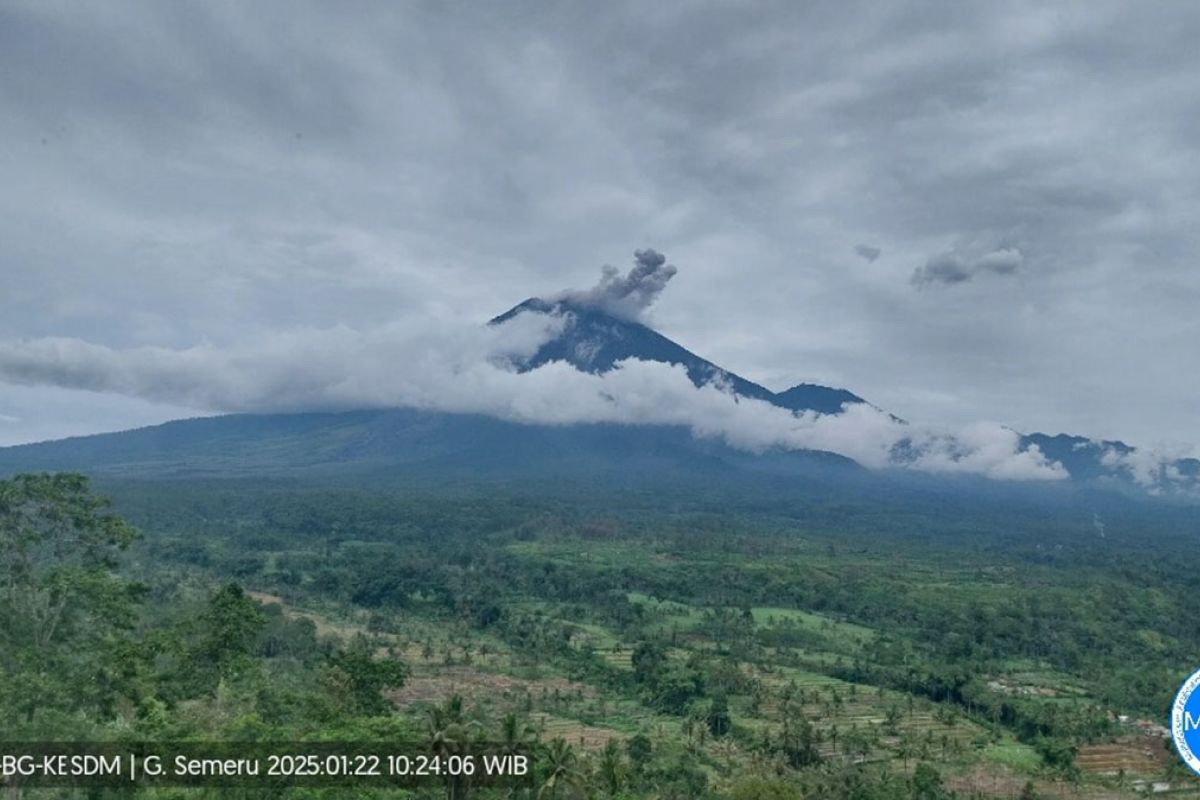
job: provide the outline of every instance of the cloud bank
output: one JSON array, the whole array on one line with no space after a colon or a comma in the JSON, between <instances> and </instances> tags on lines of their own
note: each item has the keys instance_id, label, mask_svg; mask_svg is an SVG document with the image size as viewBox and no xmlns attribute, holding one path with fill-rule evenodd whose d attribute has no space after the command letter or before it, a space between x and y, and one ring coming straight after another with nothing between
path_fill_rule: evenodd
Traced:
<instances>
[{"instance_id":1,"label":"cloud bank","mask_svg":"<svg viewBox=\"0 0 1200 800\"><path fill-rule=\"evenodd\" d=\"M514 367L564 328L566 315L525 312L498 326L473 326L414 319L363 332L346 327L298 330L229 349L203 345L182 349L151 347L116 349L71 338L38 338L0 344L0 380L14 384L82 389L227 412L334 410L374 407L409 407L446 412L481 413L520 423L557 425L596 423L687 426L698 437L716 438L744 451L816 449L839 453L875 469L900 466L927 472L977 474L999 479L1042 480L1068 477L1061 465L1048 461L1036 447L1022 449L1017 433L996 424L978 424L955 431L907 425L866 404L849 405L839 415L797 414L762 401L735 396L718 383L695 387L681 366L630 359L605 374L583 373L560 361L521 373ZM612 296L640 304L654 293L629 287L632 273ZM642 256L650 279L663 276L663 260Z\"/></svg>"},{"instance_id":2,"label":"cloud bank","mask_svg":"<svg viewBox=\"0 0 1200 800\"><path fill-rule=\"evenodd\" d=\"M764 1L751 15L734 3L572 3L538 14L534 4L372 3L364 15L312 0L75 3L10 0L0 3L0 341L56 335L122 348L250 341L300 327L377 329L403 314L453 309L464 319L484 319L523 297L574 286L563 267L583 252L625 269L624 241L658 242L690 273L654 311L664 331L761 382L782 386L819 378L854 389L910 420L1001 419L1021 430L1082 432L1097 438L1155 441L1197 436L1193 399L1200 390L1200 271L1195 268L1200 207L1200 5L1192 3L905 3ZM46 388L0 395L0 412L21 418L0 428L13 441L105 428L93 397ZM1000 246L1020 248L1019 281L987 273L914 291L912 271L957 244L963 265ZM161 421L161 414L110 394L112 420ZM852 251L857 243L886 250L872 265Z\"/></svg>"},{"instance_id":3,"label":"cloud bank","mask_svg":"<svg viewBox=\"0 0 1200 800\"><path fill-rule=\"evenodd\" d=\"M1185 447L1161 447L1137 448L1125 451L1110 447L1105 448L1100 458L1100 464L1115 474L1125 476L1152 494L1158 495L1173 491L1194 491L1200 488L1200 464L1188 458Z\"/></svg>"}]
</instances>

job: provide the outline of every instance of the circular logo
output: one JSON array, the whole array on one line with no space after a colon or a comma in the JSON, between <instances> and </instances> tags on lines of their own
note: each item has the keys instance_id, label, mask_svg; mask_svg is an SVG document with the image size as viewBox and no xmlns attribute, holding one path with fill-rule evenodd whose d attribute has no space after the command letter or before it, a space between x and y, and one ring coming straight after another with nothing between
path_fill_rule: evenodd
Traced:
<instances>
[{"instance_id":1,"label":"circular logo","mask_svg":"<svg viewBox=\"0 0 1200 800\"><path fill-rule=\"evenodd\" d=\"M1172 707L1171 724L1171 733L1175 747L1182 760L1196 773L1200 776L1200 690L1200 670L1196 670L1184 683L1177 694Z\"/></svg>"}]
</instances>

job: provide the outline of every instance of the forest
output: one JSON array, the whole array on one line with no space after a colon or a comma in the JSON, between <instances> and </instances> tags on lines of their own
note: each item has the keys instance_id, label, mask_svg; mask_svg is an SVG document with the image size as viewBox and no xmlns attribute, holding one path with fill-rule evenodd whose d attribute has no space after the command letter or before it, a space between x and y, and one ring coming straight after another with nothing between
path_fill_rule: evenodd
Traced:
<instances>
[{"instance_id":1,"label":"forest","mask_svg":"<svg viewBox=\"0 0 1200 800\"><path fill-rule=\"evenodd\" d=\"M433 754L528 753L533 769L526 779L493 784L446 774L400 786L341 784L276 787L39 788L8 780L10 797L271 797L790 798L1119 798L1166 790L1176 797L1200 794L1163 735L1171 699L1200 651L1200 628L1187 602L1198 582L1193 530L1171 524L1177 517L1111 509L1108 525L1059 509L895 512L883 508L693 501L667 493L625 496L586 487L554 492L256 481L102 481L69 474L18 475L0 482L0 707L3 742L402 743Z\"/></svg>"}]
</instances>

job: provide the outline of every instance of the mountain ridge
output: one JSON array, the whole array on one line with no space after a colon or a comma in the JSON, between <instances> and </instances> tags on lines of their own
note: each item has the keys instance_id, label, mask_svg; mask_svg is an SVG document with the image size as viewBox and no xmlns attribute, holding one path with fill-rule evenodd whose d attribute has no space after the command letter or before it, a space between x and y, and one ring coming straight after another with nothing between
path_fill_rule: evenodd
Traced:
<instances>
[{"instance_id":1,"label":"mountain ridge","mask_svg":"<svg viewBox=\"0 0 1200 800\"><path fill-rule=\"evenodd\" d=\"M816 411L820 413L838 413L845 403L867 403L863 398L847 390L815 384L802 383L778 393L699 356L641 322L625 319L590 306L565 299L550 301L532 297L490 320L488 325L502 325L524 311L568 316L564 332L542 345L534 355L519 366L522 371L532 369L552 361L564 361L585 372L602 373L614 368L619 361L630 358L682 365L695 386L719 383L741 396L765 401L792 411Z\"/></svg>"},{"instance_id":2,"label":"mountain ridge","mask_svg":"<svg viewBox=\"0 0 1200 800\"><path fill-rule=\"evenodd\" d=\"M753 473L815 478L824 470L845 476L863 468L847 457L822 451L775 448L749 453L712 438L697 437L684 426L607 423L552 425L508 421L482 415L410 409L367 409L279 414L236 414L180 420L127 431L0 448L0 473L28 470L77 469L146 476L186 476L200 474L322 474L390 471L397 474L542 476L560 474L587 480L603 474L665 472L696 477ZM847 389L803 383L777 393L701 357L644 324L568 299L546 300L530 298L490 320L489 325L502 325L524 311L565 316L563 329L515 368L524 372L560 360L586 372L603 374L629 358L681 365L694 385L716 384L738 396L761 400L795 413L836 414L856 404L873 405ZM1125 442L1038 433L1018 434L1021 450L1036 447L1047 459L1062 464L1074 481L1111 485L1136 483L1150 489L1200 483L1200 460L1188 459L1152 464ZM897 443L892 464L898 467L915 459L908 440Z\"/></svg>"}]
</instances>

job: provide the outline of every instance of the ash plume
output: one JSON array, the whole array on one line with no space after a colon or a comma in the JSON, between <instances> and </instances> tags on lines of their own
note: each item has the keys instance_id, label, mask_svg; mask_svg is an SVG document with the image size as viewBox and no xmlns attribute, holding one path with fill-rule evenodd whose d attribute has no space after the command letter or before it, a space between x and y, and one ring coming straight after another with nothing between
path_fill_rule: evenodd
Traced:
<instances>
[{"instance_id":1,"label":"ash plume","mask_svg":"<svg viewBox=\"0 0 1200 800\"><path fill-rule=\"evenodd\" d=\"M570 291L563 293L560 297L578 304L596 307L612 314L630 319L636 319L654 303L667 284L677 272L677 267L666 263L666 256L653 249L635 250L633 267L623 277L615 266L603 265L601 278L597 285L585 291Z\"/></svg>"}]
</instances>

